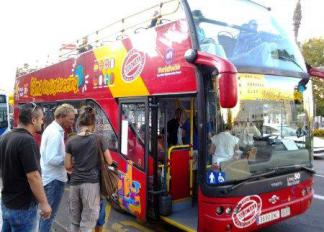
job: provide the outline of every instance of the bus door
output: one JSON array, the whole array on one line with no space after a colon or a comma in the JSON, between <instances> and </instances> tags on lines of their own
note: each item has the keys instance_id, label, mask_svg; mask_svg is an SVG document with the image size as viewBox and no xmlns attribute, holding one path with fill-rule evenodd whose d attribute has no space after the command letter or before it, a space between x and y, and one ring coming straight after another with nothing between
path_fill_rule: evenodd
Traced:
<instances>
[{"instance_id":1,"label":"bus door","mask_svg":"<svg viewBox=\"0 0 324 232\"><path fill-rule=\"evenodd\" d=\"M121 177L120 176L121 181L119 185L118 193L119 197L119 206L124 210L136 216L138 220L144 222L147 218L147 206L148 198L147 194L148 190L149 174L149 160L148 155L151 146L149 142L150 141L149 136L151 123L149 113L149 107L148 98L136 98L131 99L119 99L120 144L120 152L124 158L118 165Z\"/></svg>"},{"instance_id":2,"label":"bus door","mask_svg":"<svg viewBox=\"0 0 324 232\"><path fill-rule=\"evenodd\" d=\"M159 170L158 174L160 181L161 190L159 215L163 220L176 226L180 224L182 228L194 229L197 228L197 207L196 200L197 186L195 183L195 171L193 159L194 153L194 137L198 138L195 129L194 120L195 104L196 98L193 96L185 96L187 97L169 98L161 98L159 102L157 140L158 138L158 166L164 167ZM165 144L163 148L165 155L164 159L161 159L160 151L161 142ZM174 124L177 125L176 121L180 122L180 129L174 130Z\"/></svg>"}]
</instances>

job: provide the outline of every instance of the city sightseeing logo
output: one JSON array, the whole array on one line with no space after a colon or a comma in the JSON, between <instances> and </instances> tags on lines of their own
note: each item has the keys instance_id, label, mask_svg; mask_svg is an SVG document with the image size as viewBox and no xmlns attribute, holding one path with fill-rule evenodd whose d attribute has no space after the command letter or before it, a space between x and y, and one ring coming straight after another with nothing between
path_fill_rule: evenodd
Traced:
<instances>
[{"instance_id":1,"label":"city sightseeing logo","mask_svg":"<svg viewBox=\"0 0 324 232\"><path fill-rule=\"evenodd\" d=\"M137 49L134 49L130 50L124 60L122 67L122 77L124 81L129 82L130 82L136 79L136 77L140 75L145 65L146 58L145 53L135 50Z\"/></svg>"},{"instance_id":2,"label":"city sightseeing logo","mask_svg":"<svg viewBox=\"0 0 324 232\"><path fill-rule=\"evenodd\" d=\"M234 224L237 228L245 228L250 226L254 223L255 223L257 219L261 214L262 206L262 202L261 198L257 195L253 195L251 196L247 196L240 200L234 210L232 216L232 220Z\"/></svg>"}]
</instances>

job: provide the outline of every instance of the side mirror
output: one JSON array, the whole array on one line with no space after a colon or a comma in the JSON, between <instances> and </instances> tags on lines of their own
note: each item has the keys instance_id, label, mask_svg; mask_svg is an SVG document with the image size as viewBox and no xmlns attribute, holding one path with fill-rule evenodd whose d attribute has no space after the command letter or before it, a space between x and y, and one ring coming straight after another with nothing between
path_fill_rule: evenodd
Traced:
<instances>
[{"instance_id":1,"label":"side mirror","mask_svg":"<svg viewBox=\"0 0 324 232\"><path fill-rule=\"evenodd\" d=\"M220 106L223 108L232 108L236 106L238 98L237 81L237 74L235 73L220 73L218 77L219 79L219 88Z\"/></svg>"},{"instance_id":2,"label":"side mirror","mask_svg":"<svg viewBox=\"0 0 324 232\"><path fill-rule=\"evenodd\" d=\"M234 65L229 61L217 56L210 54L191 49L186 51L185 56L186 61L193 64L207 67L213 71L218 73L219 84L220 106L223 108L232 108L236 106L238 98L237 79L237 71Z\"/></svg>"},{"instance_id":3,"label":"side mirror","mask_svg":"<svg viewBox=\"0 0 324 232\"><path fill-rule=\"evenodd\" d=\"M309 67L308 71L311 76L319 77L320 78L324 78L324 69L320 68Z\"/></svg>"}]
</instances>

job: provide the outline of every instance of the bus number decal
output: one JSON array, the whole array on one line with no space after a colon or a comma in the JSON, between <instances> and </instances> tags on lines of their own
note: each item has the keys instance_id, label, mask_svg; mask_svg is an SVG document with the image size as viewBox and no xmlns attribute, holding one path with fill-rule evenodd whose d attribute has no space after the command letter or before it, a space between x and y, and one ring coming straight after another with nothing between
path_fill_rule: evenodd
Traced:
<instances>
[{"instance_id":1,"label":"bus number decal","mask_svg":"<svg viewBox=\"0 0 324 232\"><path fill-rule=\"evenodd\" d=\"M253 195L251 196L247 196L240 200L234 210L233 215L232 213L232 218L234 225L238 228L244 228L249 226L256 222L256 218L258 218L261 213L262 207L262 202L261 198L257 195Z\"/></svg>"}]
</instances>

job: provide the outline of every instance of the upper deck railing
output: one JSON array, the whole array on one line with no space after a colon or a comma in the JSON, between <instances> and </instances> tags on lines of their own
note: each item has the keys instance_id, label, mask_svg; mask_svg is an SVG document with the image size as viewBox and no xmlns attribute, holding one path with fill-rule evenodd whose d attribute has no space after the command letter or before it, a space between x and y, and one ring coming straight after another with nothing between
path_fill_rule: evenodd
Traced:
<instances>
[{"instance_id":1,"label":"upper deck railing","mask_svg":"<svg viewBox=\"0 0 324 232\"><path fill-rule=\"evenodd\" d=\"M76 57L80 54L94 48L100 47L128 37L133 34L139 33L144 30L175 20L179 18L180 6L179 0L166 0L152 6L143 10L123 18L95 31L85 35L74 42L65 44L67 46L61 48L59 56L50 63L47 61L43 67L32 67L25 63L24 67L17 68L17 77L26 74L67 59Z\"/></svg>"}]
</instances>

